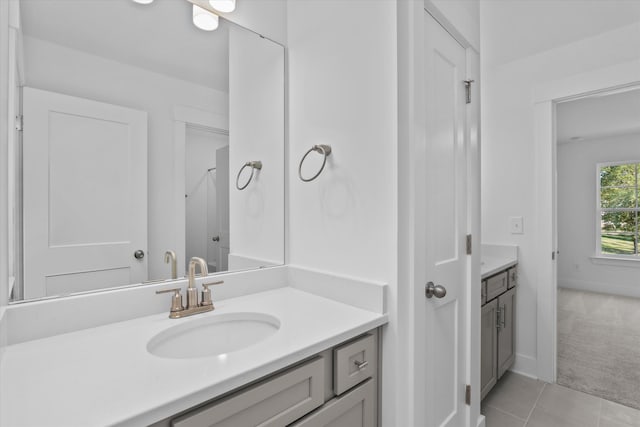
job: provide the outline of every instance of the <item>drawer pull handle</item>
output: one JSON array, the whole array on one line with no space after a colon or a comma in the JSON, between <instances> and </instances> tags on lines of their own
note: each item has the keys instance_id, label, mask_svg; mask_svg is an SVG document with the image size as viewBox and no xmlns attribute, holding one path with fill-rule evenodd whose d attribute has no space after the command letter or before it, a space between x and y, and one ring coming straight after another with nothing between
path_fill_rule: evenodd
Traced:
<instances>
[{"instance_id":1,"label":"drawer pull handle","mask_svg":"<svg viewBox=\"0 0 640 427\"><path fill-rule=\"evenodd\" d=\"M364 361L362 362L355 360L354 363L357 366L358 370L361 370L368 366L368 361Z\"/></svg>"}]
</instances>

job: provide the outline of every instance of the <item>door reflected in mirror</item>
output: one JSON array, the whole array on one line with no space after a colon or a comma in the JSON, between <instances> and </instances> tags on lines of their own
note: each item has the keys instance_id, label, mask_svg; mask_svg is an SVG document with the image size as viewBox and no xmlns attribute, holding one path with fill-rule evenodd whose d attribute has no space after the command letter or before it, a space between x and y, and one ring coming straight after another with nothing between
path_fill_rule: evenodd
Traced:
<instances>
[{"instance_id":1,"label":"door reflected in mirror","mask_svg":"<svg viewBox=\"0 0 640 427\"><path fill-rule=\"evenodd\" d=\"M217 31L202 31L192 25L191 4L187 0L158 1L146 6L127 0L20 0L21 28L15 30L12 50L15 61L13 110L23 118L24 128L10 135L10 262L14 283L11 301L64 295L169 279L173 269L164 259L166 251L176 252L178 277L184 276L190 257L205 258L211 274L282 264L284 257L284 47L221 18ZM254 160L264 164L244 190L236 189L235 178L243 165Z\"/></svg>"}]
</instances>

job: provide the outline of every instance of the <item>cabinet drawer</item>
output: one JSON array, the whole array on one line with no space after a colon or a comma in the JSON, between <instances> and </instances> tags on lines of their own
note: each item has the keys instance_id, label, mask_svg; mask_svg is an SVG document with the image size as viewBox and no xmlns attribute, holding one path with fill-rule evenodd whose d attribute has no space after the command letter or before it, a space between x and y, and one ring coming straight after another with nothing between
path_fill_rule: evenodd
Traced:
<instances>
[{"instance_id":1,"label":"cabinet drawer","mask_svg":"<svg viewBox=\"0 0 640 427\"><path fill-rule=\"evenodd\" d=\"M481 283L481 305L482 305L486 304L487 300L487 281L485 280L484 279Z\"/></svg>"},{"instance_id":2,"label":"cabinet drawer","mask_svg":"<svg viewBox=\"0 0 640 427\"><path fill-rule=\"evenodd\" d=\"M517 267L512 267L507 271L508 275L508 288L510 289L516 286L518 280Z\"/></svg>"},{"instance_id":3,"label":"cabinet drawer","mask_svg":"<svg viewBox=\"0 0 640 427\"><path fill-rule=\"evenodd\" d=\"M291 423L324 403L324 362L322 356L311 361L228 397L204 406L172 420L171 425L175 427L232 427L245 426L280 427Z\"/></svg>"},{"instance_id":4,"label":"cabinet drawer","mask_svg":"<svg viewBox=\"0 0 640 427\"><path fill-rule=\"evenodd\" d=\"M377 363L376 354L377 354L376 341L374 335L369 334L361 338L337 348L334 351L334 390L336 395L339 395L372 376L377 367Z\"/></svg>"},{"instance_id":5,"label":"cabinet drawer","mask_svg":"<svg viewBox=\"0 0 640 427\"><path fill-rule=\"evenodd\" d=\"M507 271L494 276L487 279L487 283L486 300L489 301L498 296L502 293L506 291L508 287L508 282Z\"/></svg>"}]
</instances>

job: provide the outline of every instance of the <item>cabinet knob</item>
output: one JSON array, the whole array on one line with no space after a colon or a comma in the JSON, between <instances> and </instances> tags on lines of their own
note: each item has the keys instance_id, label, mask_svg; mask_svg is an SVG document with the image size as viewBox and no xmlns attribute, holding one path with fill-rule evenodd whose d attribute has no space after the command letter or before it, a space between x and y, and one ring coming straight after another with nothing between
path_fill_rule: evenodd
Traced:
<instances>
[{"instance_id":1,"label":"cabinet knob","mask_svg":"<svg viewBox=\"0 0 640 427\"><path fill-rule=\"evenodd\" d=\"M437 298L443 298L446 294L447 293L446 288L440 285L436 285L432 282L428 282L426 285L425 290L425 294L427 298L431 298L434 296Z\"/></svg>"}]
</instances>

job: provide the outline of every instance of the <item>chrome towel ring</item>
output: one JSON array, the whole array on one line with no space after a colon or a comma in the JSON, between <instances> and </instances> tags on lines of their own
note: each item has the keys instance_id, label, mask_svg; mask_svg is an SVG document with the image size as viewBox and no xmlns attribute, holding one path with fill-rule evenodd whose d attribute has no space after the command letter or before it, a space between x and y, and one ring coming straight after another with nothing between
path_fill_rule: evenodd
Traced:
<instances>
[{"instance_id":1,"label":"chrome towel ring","mask_svg":"<svg viewBox=\"0 0 640 427\"><path fill-rule=\"evenodd\" d=\"M315 180L322 172L326 164L327 157L331 154L332 150L331 146L322 144L320 145L315 145L305 153L301 160L299 165L298 172L300 179L304 182L309 182ZM304 178L302 175L302 166L307 156L314 151L315 151L323 155L323 162L321 167L319 171L315 175L310 178Z\"/></svg>"},{"instance_id":2,"label":"chrome towel ring","mask_svg":"<svg viewBox=\"0 0 640 427\"><path fill-rule=\"evenodd\" d=\"M239 171L237 175L236 182L236 188L239 190L244 190L249 184L252 180L254 175L254 170L262 170L262 161L249 161L244 164ZM241 174L246 167L251 167L251 173L248 180L244 185L240 186L239 181Z\"/></svg>"}]
</instances>

